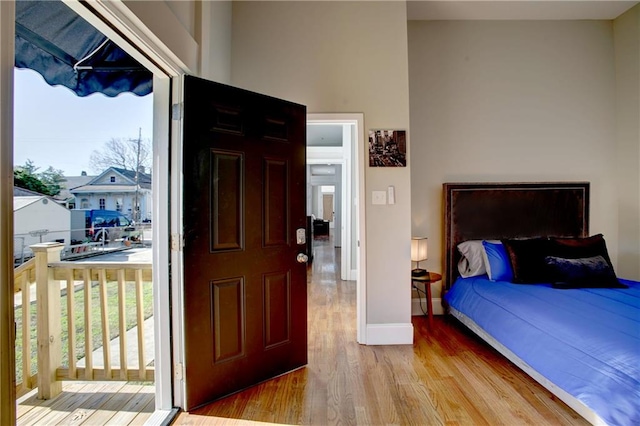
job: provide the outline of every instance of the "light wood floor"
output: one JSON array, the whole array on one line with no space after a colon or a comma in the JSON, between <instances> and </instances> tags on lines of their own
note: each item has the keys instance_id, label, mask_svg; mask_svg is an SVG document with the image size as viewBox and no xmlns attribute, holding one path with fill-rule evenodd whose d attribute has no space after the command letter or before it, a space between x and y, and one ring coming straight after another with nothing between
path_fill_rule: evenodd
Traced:
<instances>
[{"instance_id":1,"label":"light wood floor","mask_svg":"<svg viewBox=\"0 0 640 426\"><path fill-rule=\"evenodd\" d=\"M437 316L430 325L424 317L413 317L415 336L413 346L363 346L356 343L355 314L356 292L355 283L339 280L339 256L330 241L316 241L316 254L309 280L309 363L306 367L188 413L181 413L173 424L180 425L248 425L256 422L315 425L519 425L584 425L589 424L507 360L452 319Z\"/></svg>"},{"instance_id":2,"label":"light wood floor","mask_svg":"<svg viewBox=\"0 0 640 426\"><path fill-rule=\"evenodd\" d=\"M34 391L22 398L17 407L17 426L44 425L143 425L148 418L153 414L155 406L154 383L141 384L122 382L73 382L63 382L63 393L50 400L38 400Z\"/></svg>"}]
</instances>

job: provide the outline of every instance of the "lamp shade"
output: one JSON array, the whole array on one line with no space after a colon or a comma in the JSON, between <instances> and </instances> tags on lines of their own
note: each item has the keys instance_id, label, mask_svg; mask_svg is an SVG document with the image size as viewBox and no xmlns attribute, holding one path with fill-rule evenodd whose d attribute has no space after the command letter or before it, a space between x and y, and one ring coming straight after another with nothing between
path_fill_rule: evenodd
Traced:
<instances>
[{"instance_id":1,"label":"lamp shade","mask_svg":"<svg viewBox=\"0 0 640 426\"><path fill-rule=\"evenodd\" d=\"M427 241L427 237L412 237L411 246L411 260L415 262L423 261L428 259Z\"/></svg>"}]
</instances>

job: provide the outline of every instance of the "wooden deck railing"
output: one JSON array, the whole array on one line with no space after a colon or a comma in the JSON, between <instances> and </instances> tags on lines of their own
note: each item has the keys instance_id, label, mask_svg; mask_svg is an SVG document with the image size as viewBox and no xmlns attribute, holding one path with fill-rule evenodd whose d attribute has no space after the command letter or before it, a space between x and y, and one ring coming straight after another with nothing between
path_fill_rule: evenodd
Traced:
<instances>
[{"instance_id":1,"label":"wooden deck railing","mask_svg":"<svg viewBox=\"0 0 640 426\"><path fill-rule=\"evenodd\" d=\"M16 329L16 334L21 338L21 366L22 376L21 381L16 382L16 395L20 397L36 386L37 374L32 374L31 355L31 338L30 313L31 287L35 282L35 259L31 259L14 270L14 292L21 295L21 325L20 329Z\"/></svg>"},{"instance_id":2,"label":"wooden deck railing","mask_svg":"<svg viewBox=\"0 0 640 426\"><path fill-rule=\"evenodd\" d=\"M59 255L64 245L56 243L44 243L31 246L36 258L16 270L16 292L19 285L22 292L23 306L29 306L31 295L29 291L31 284L36 283L38 360L38 372L36 376L28 375L31 370L29 344L23 344L23 380L20 386L21 391L31 389L37 379L38 398L49 399L61 393L61 380L101 380L154 381L154 368L145 364L143 284L152 280L150 262L62 262ZM117 285L117 315L119 347L119 367L114 367L111 351L111 335L107 294L107 285ZM93 358L92 330L94 325L92 299L97 290L99 296L100 326L102 337L103 364L97 368ZM78 356L76 338L76 310L75 293L82 291L83 318L84 340L84 367L77 367ZM127 327L125 291L135 291L135 324L137 328L136 343L127 341ZM66 283L66 296L67 352L68 366L62 366L62 328L61 283ZM138 364L136 368L129 368L126 351L137 344ZM29 322L23 310L22 342L30 342Z\"/></svg>"}]
</instances>

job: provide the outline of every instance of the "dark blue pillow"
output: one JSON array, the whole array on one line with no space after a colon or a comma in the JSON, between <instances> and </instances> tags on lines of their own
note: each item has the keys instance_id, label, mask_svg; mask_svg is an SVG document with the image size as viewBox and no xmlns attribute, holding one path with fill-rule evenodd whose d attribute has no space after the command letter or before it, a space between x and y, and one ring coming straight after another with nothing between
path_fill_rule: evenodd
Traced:
<instances>
[{"instance_id":1,"label":"dark blue pillow","mask_svg":"<svg viewBox=\"0 0 640 426\"><path fill-rule=\"evenodd\" d=\"M620 283L617 278L613 270L603 256L598 255L592 257L573 259L569 259L551 256L546 256L545 261L549 268L552 275L552 286L556 288L627 288L627 286Z\"/></svg>"},{"instance_id":2,"label":"dark blue pillow","mask_svg":"<svg viewBox=\"0 0 640 426\"><path fill-rule=\"evenodd\" d=\"M491 281L507 281L511 282L513 279L513 273L508 254L507 253L502 243L493 243L486 241L482 242L487 260L486 265L487 275Z\"/></svg>"},{"instance_id":3,"label":"dark blue pillow","mask_svg":"<svg viewBox=\"0 0 640 426\"><path fill-rule=\"evenodd\" d=\"M549 252L550 243L548 238L542 237L537 238L517 239L503 239L502 242L508 255L513 272L513 283L547 283L551 281L545 262L545 257L554 254Z\"/></svg>"}]
</instances>

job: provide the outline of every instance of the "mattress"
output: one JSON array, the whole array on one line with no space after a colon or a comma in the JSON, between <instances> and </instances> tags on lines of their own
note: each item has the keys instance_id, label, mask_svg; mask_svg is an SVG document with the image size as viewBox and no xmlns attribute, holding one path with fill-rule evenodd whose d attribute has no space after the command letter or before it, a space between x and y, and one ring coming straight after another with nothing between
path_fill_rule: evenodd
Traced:
<instances>
[{"instance_id":1,"label":"mattress","mask_svg":"<svg viewBox=\"0 0 640 426\"><path fill-rule=\"evenodd\" d=\"M553 289L550 284L523 285L500 281L492 282L485 276L459 279L445 296L452 313L520 366L591 422L615 425L640 425L640 283L626 280L619 280L628 285L628 289ZM580 405L587 407L586 411L580 409Z\"/></svg>"}]
</instances>

